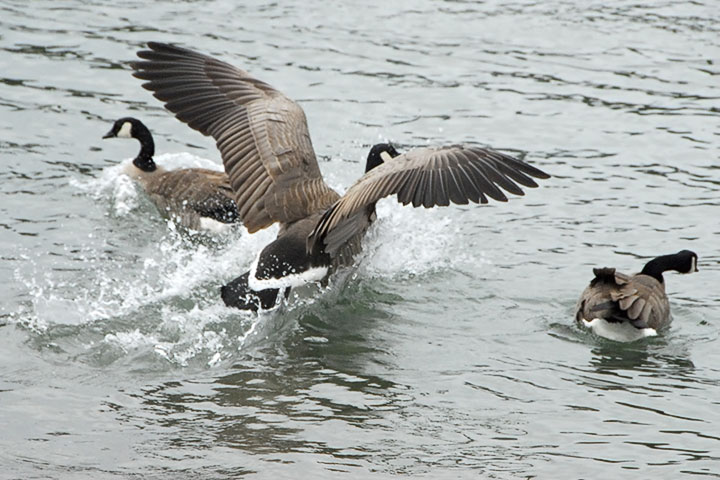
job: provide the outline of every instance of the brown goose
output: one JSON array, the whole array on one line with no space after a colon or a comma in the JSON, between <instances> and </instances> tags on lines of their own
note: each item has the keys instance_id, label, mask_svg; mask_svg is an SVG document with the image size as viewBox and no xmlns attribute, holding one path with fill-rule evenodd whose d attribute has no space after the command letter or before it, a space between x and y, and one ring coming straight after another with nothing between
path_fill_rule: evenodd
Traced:
<instances>
[{"instance_id":1,"label":"brown goose","mask_svg":"<svg viewBox=\"0 0 720 480\"><path fill-rule=\"evenodd\" d=\"M179 119L198 131L215 139L232 186L242 222L251 233L278 222L280 229L277 239L263 249L249 271L221 288L226 305L253 310L275 306L280 289L287 295L291 287L325 278L333 268L351 263L364 233L375 217L375 204L380 198L395 194L401 203L427 207L452 203L487 202L489 197L501 201L508 201L501 189L519 195L524 193L518 185L537 187L532 178L550 178L546 173L519 160L486 148L458 146L416 149L400 155L391 145L378 144L369 151L364 176L342 197L327 186L322 177L311 142L305 115L300 106L269 85L226 63L188 49L166 44L151 42L148 49L137 53L142 60L132 64L135 76L148 82L143 84Z\"/></svg>"},{"instance_id":2,"label":"brown goose","mask_svg":"<svg viewBox=\"0 0 720 480\"><path fill-rule=\"evenodd\" d=\"M697 254L688 250L683 250L675 254L660 256L648 262L640 273L629 275L618 272L613 268L593 268L595 277L581 295L576 308L576 321L603 337L618 341L632 341L649 336L655 336L658 330L666 326L671 322L670 307L665 288L663 273L672 270L682 273L697 272Z\"/></svg>"},{"instance_id":3,"label":"brown goose","mask_svg":"<svg viewBox=\"0 0 720 480\"><path fill-rule=\"evenodd\" d=\"M140 142L141 148L136 158L126 168L124 173L138 181L159 210L165 215L178 220L181 225L191 229L221 230L224 225L239 222L239 217L232 189L225 173L201 168L187 168L168 171L156 165L153 159L154 153L154 142L150 131L140 120L130 117L124 117L115 121L110 131L102 138L135 138Z\"/></svg>"}]
</instances>

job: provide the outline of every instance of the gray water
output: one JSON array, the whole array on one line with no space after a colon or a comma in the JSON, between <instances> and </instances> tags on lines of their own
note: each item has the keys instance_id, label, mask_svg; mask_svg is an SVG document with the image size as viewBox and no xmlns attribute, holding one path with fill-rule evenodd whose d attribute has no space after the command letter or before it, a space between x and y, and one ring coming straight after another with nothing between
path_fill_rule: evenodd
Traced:
<instances>
[{"instance_id":1,"label":"gray water","mask_svg":"<svg viewBox=\"0 0 720 480\"><path fill-rule=\"evenodd\" d=\"M716 2L416 1L378 2L236 2L217 0L176 2L0 1L0 280L0 478L389 478L697 478L720 477L720 296L718 288L720 253L720 11ZM258 316L224 308L217 287L243 272L276 231L209 236L174 229L119 170L138 151L135 142L100 139L117 117L139 116L155 134L159 162L175 167L197 165L222 168L214 143L175 120L130 74L128 63L148 40L170 41L199 49L246 69L298 101L306 111L321 168L331 186L344 190L361 174L368 145L387 139L404 149L432 144L471 143L489 145L522 157L554 177L506 204L415 210L384 199L357 266L336 278L326 290L301 289L280 310ZM700 254L699 274L666 276L675 322L657 337L626 345L603 340L578 329L571 320L574 303L598 265L636 272L650 257L687 248Z\"/></svg>"}]
</instances>

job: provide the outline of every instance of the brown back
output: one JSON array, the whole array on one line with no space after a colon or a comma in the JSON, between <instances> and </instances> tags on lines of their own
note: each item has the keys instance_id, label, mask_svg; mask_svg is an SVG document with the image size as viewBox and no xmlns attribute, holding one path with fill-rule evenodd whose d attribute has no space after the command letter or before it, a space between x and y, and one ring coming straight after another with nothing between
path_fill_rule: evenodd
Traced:
<instances>
[{"instance_id":1,"label":"brown back","mask_svg":"<svg viewBox=\"0 0 720 480\"><path fill-rule=\"evenodd\" d=\"M608 268L594 270L596 276L582 294L578 303L576 314L578 321L581 316L589 320L596 318L605 318L611 321L629 321L638 328L648 328L659 329L671 322L669 301L665 292L664 284L650 276L641 274L628 275Z\"/></svg>"}]
</instances>

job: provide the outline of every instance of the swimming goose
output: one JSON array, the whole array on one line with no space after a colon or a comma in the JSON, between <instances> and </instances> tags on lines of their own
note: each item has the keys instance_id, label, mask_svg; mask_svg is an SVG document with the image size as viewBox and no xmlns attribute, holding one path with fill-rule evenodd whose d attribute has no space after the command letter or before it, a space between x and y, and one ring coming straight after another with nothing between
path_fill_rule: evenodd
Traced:
<instances>
[{"instance_id":1,"label":"swimming goose","mask_svg":"<svg viewBox=\"0 0 720 480\"><path fill-rule=\"evenodd\" d=\"M617 341L632 341L649 336L655 336L658 330L668 325L671 320L669 300L665 292L663 273L672 270L682 273L697 272L697 255L687 249L674 254L660 256L648 262L640 273L629 275L617 272L615 268L593 268L595 277L581 295L576 307L576 322L589 328L599 335Z\"/></svg>"},{"instance_id":2,"label":"swimming goose","mask_svg":"<svg viewBox=\"0 0 720 480\"><path fill-rule=\"evenodd\" d=\"M229 184L227 175L223 172L199 168L191 168L167 170L156 165L153 159L154 151L154 142L150 131L140 120L130 117L124 117L115 121L110 131L102 138L135 138L140 142L141 148L136 158L125 169L124 173L139 182L161 213L178 220L181 225L191 229L222 230L223 226L237 222L239 217L233 191Z\"/></svg>"},{"instance_id":3,"label":"swimming goose","mask_svg":"<svg viewBox=\"0 0 720 480\"><path fill-rule=\"evenodd\" d=\"M524 162L490 149L471 146L420 148L400 154L389 144L373 146L368 155L364 174L342 197L324 183L312 145L304 112L299 105L268 84L229 64L191 50L167 44L151 42L148 50L137 52L142 61L133 62L134 76L146 81L143 86L154 93L176 117L198 131L215 139L232 186L242 222L251 233L279 222L280 226L277 238L262 250L248 272L221 288L222 297L226 305L251 310L272 308L282 292L287 297L291 288L308 282L323 281L334 268L351 264L366 230L375 219L375 203L385 196L396 195L399 202L428 208L437 205L487 203L488 197L500 201L508 201L502 190L518 195L524 194L520 186L537 187L532 177L545 180L549 175Z\"/></svg>"}]
</instances>

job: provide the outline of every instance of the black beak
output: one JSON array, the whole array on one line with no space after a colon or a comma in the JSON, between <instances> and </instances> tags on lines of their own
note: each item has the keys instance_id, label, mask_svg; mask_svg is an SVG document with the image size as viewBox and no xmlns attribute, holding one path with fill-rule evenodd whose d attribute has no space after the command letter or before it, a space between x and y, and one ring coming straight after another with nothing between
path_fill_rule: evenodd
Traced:
<instances>
[{"instance_id":1,"label":"black beak","mask_svg":"<svg viewBox=\"0 0 720 480\"><path fill-rule=\"evenodd\" d=\"M111 130L102 137L104 139L112 138L116 136L115 135Z\"/></svg>"}]
</instances>

